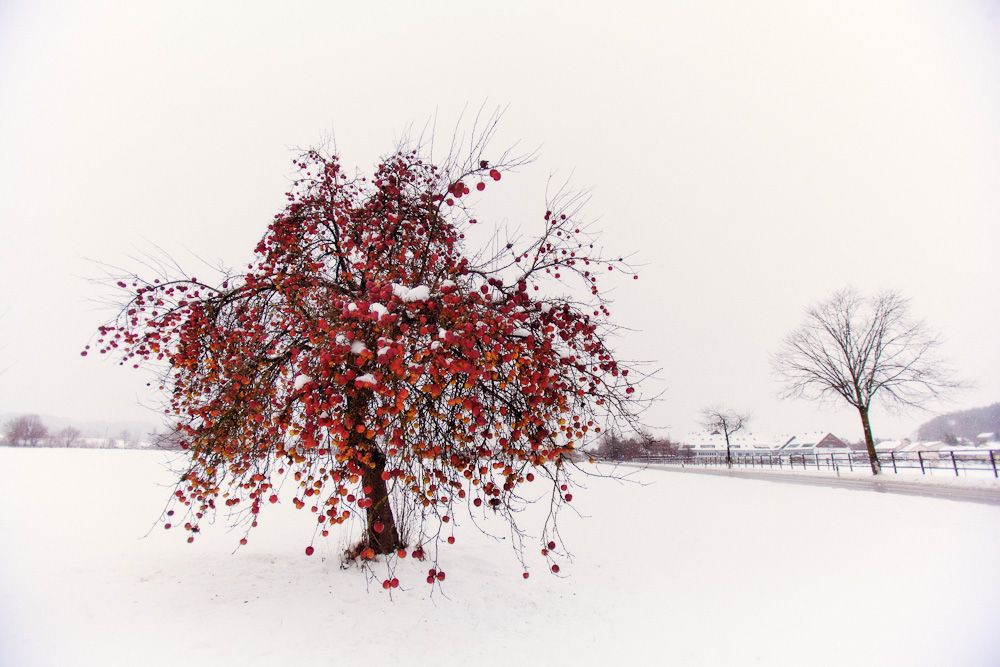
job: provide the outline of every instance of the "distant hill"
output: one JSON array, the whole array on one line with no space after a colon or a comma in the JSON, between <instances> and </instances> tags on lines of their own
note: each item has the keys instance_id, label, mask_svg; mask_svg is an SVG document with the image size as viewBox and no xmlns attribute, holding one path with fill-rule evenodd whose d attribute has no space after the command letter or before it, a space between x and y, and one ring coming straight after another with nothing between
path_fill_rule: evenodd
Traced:
<instances>
[{"instance_id":1,"label":"distant hill","mask_svg":"<svg viewBox=\"0 0 1000 667\"><path fill-rule=\"evenodd\" d=\"M1000 403L996 403L989 406L950 413L938 416L923 424L918 429L917 434L918 440L925 441L950 440L956 438L974 439L979 434L989 432L1000 432Z\"/></svg>"}]
</instances>

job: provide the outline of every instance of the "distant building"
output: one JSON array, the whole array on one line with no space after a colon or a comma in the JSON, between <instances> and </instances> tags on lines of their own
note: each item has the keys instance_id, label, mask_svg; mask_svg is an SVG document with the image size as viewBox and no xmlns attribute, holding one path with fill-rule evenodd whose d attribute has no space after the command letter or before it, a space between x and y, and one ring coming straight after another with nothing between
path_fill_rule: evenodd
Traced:
<instances>
[{"instance_id":1,"label":"distant building","mask_svg":"<svg viewBox=\"0 0 1000 667\"><path fill-rule=\"evenodd\" d=\"M901 440L886 440L877 442L875 446L876 452L880 453L885 452L892 452L911 451L910 448L912 444L908 437Z\"/></svg>"},{"instance_id":2,"label":"distant building","mask_svg":"<svg viewBox=\"0 0 1000 667\"><path fill-rule=\"evenodd\" d=\"M820 431L816 432L783 436L778 440L782 443L776 451L780 454L817 454L848 453L851 449L849 445L831 433Z\"/></svg>"},{"instance_id":3,"label":"distant building","mask_svg":"<svg viewBox=\"0 0 1000 667\"><path fill-rule=\"evenodd\" d=\"M726 456L726 443L724 435L718 432L695 432L687 434L681 441L679 447L696 456ZM775 443L772 439L755 435L751 433L741 433L730 436L730 455L767 454L775 451Z\"/></svg>"}]
</instances>

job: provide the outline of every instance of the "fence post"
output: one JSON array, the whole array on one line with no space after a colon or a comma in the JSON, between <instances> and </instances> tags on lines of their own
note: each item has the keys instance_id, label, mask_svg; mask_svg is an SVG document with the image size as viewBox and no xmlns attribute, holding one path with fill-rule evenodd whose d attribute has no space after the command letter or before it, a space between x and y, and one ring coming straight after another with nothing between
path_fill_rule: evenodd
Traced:
<instances>
[{"instance_id":1,"label":"fence post","mask_svg":"<svg viewBox=\"0 0 1000 667\"><path fill-rule=\"evenodd\" d=\"M895 451L891 451L890 453L893 466L894 473L898 473L898 471L896 463Z\"/></svg>"},{"instance_id":2,"label":"fence post","mask_svg":"<svg viewBox=\"0 0 1000 667\"><path fill-rule=\"evenodd\" d=\"M990 450L989 455L990 453L990 458L995 477L998 477L998 471L996 461L994 457L996 450Z\"/></svg>"},{"instance_id":3,"label":"fence post","mask_svg":"<svg viewBox=\"0 0 1000 667\"><path fill-rule=\"evenodd\" d=\"M954 450L951 450L950 453L951 458L955 472L956 476L959 476L959 472L957 464L955 457L955 453Z\"/></svg>"},{"instance_id":4,"label":"fence post","mask_svg":"<svg viewBox=\"0 0 1000 667\"><path fill-rule=\"evenodd\" d=\"M926 474L924 468L924 462L922 456L923 451L918 451L918 458L920 465L922 475Z\"/></svg>"}]
</instances>

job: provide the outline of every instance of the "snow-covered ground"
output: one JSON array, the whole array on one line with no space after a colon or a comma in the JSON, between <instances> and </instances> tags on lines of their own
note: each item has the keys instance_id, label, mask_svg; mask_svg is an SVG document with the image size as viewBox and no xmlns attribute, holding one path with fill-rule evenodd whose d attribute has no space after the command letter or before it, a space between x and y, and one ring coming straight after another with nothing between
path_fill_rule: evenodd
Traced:
<instances>
[{"instance_id":1,"label":"snow-covered ground","mask_svg":"<svg viewBox=\"0 0 1000 667\"><path fill-rule=\"evenodd\" d=\"M0 449L0 665L285 665L290 664L579 665L628 663L636 659L674 665L998 665L1000 655L1000 506L652 470L628 470L629 483L589 477L572 502L583 516L563 515L562 532L572 556L558 576L548 574L536 549L528 556L529 580L505 542L496 544L465 521L456 533L457 544L443 549L444 589L428 596L426 565L406 559L396 571L403 585L390 596L358 569L339 569L340 537L316 543L316 555L306 557L314 519L284 503L271 507L247 546L233 553L241 534L212 525L190 546L181 533L157 528L145 539L169 492L163 452Z\"/></svg>"}]
</instances>

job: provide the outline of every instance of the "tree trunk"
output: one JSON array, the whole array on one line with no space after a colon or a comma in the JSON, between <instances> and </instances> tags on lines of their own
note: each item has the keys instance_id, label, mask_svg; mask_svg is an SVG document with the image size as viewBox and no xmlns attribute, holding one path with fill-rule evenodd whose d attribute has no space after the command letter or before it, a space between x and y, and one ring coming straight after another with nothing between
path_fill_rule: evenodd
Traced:
<instances>
[{"instance_id":1,"label":"tree trunk","mask_svg":"<svg viewBox=\"0 0 1000 667\"><path fill-rule=\"evenodd\" d=\"M878 458L870 426L867 407L858 407L862 422L866 446L870 462L873 475L878 475L881 471L881 467Z\"/></svg>"},{"instance_id":2,"label":"tree trunk","mask_svg":"<svg viewBox=\"0 0 1000 667\"><path fill-rule=\"evenodd\" d=\"M380 449L362 433L352 428L349 437L349 444L352 449L359 452L369 452L372 466L364 468L362 472L362 491L369 489L366 497L371 500L371 504L366 510L366 532L358 547L362 548L369 547L377 554L388 554L396 551L404 546L401 542L392 511L386 481L381 477L386 468L386 458ZM363 424L367 410L368 400L366 396L356 396L349 399L348 414L354 416L353 424Z\"/></svg>"},{"instance_id":3,"label":"tree trunk","mask_svg":"<svg viewBox=\"0 0 1000 667\"><path fill-rule=\"evenodd\" d=\"M364 542L378 554L384 554L393 553L404 546L400 540L389 500L388 488L382 474L385 470L386 460L383 454L376 448L371 448L373 466L363 471L362 480L363 486L371 489L367 497L373 502L367 509L367 527Z\"/></svg>"},{"instance_id":4,"label":"tree trunk","mask_svg":"<svg viewBox=\"0 0 1000 667\"><path fill-rule=\"evenodd\" d=\"M728 468L732 468L729 434L728 432L725 433L726 447L726 464Z\"/></svg>"}]
</instances>

